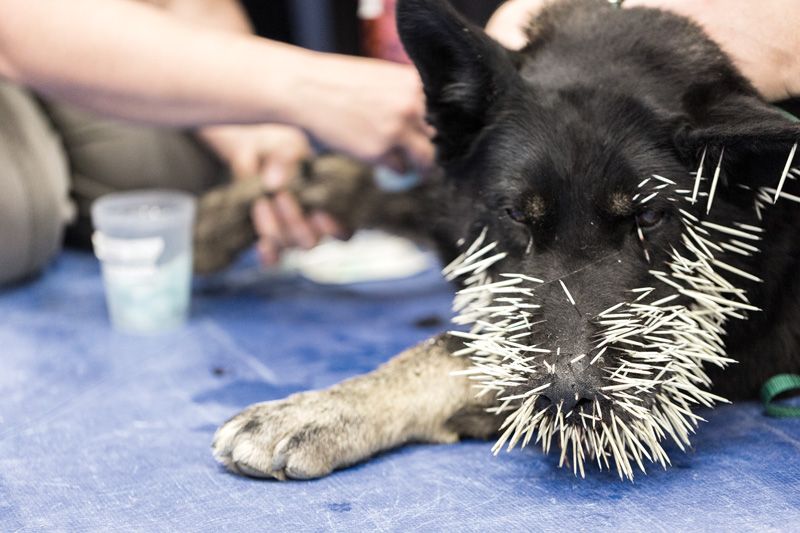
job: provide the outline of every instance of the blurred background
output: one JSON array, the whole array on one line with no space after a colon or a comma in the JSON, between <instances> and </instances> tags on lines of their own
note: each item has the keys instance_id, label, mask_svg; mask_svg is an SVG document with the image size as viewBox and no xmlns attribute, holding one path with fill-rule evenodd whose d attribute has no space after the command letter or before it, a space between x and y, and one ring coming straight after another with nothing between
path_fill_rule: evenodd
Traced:
<instances>
[{"instance_id":1,"label":"blurred background","mask_svg":"<svg viewBox=\"0 0 800 533\"><path fill-rule=\"evenodd\" d=\"M244 0L243 2L254 24L259 35L321 51L354 54L361 54L364 35L363 27L358 18L359 6L369 8L373 1L345 0ZM493 11L501 4L503 0L453 0L452 3L464 14L476 23L483 26Z\"/></svg>"}]
</instances>

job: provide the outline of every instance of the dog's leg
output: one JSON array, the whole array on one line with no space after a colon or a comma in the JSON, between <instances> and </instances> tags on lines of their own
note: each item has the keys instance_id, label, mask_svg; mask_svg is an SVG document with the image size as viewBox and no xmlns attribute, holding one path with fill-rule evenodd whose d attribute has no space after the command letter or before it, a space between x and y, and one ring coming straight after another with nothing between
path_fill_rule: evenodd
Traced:
<instances>
[{"instance_id":1,"label":"dog's leg","mask_svg":"<svg viewBox=\"0 0 800 533\"><path fill-rule=\"evenodd\" d=\"M381 189L376 183L373 167L338 155L327 155L309 161L304 172L290 184L290 190L297 198L305 212L323 211L332 216L346 234L361 229L380 229L403 236L424 244L436 243L443 252L454 252L443 244L455 241L449 235L443 236L431 216L439 207L439 174L432 170L423 182L406 191L391 192ZM194 265L196 273L205 274L217 272L232 263L238 255L254 244L257 238L251 219L251 209L254 202L266 194L263 184L256 180L247 180L219 186L199 198L194 236Z\"/></svg>"},{"instance_id":2,"label":"dog's leg","mask_svg":"<svg viewBox=\"0 0 800 533\"><path fill-rule=\"evenodd\" d=\"M487 437L497 429L495 417L484 412L492 398L475 399L475 390L467 378L450 374L466 368L470 361L450 355L455 342L448 336L441 336L427 341L406 351L371 373L348 380L326 390L299 393L282 400L255 404L225 423L216 433L213 446L215 457L232 471L256 477L308 479L323 476L335 469L354 464L379 452L410 442L453 443L461 435Z\"/></svg>"}]
</instances>

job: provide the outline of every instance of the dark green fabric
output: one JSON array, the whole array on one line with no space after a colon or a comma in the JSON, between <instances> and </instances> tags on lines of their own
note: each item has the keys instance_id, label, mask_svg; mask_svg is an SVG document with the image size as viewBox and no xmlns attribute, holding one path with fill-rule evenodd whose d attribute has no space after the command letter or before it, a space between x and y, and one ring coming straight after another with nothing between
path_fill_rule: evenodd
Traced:
<instances>
[{"instance_id":1,"label":"dark green fabric","mask_svg":"<svg viewBox=\"0 0 800 533\"><path fill-rule=\"evenodd\" d=\"M797 407L775 403L774 400L780 395L787 392L796 391L800 391L800 375L788 374L780 374L768 380L763 386L761 390L761 399L764 404L766 412L769 416L786 418L791 417L800 417L800 406Z\"/></svg>"}]
</instances>

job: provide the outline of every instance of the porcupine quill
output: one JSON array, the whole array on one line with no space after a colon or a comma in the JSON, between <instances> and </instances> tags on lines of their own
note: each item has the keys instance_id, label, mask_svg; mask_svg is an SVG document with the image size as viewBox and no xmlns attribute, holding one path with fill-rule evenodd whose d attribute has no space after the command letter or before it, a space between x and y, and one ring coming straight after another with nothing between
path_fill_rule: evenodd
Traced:
<instances>
[{"instance_id":1,"label":"porcupine quill","mask_svg":"<svg viewBox=\"0 0 800 533\"><path fill-rule=\"evenodd\" d=\"M596 396L589 409L584 405L565 414L559 406L537 409L535 404L550 382L520 393L531 378L556 372L543 358L551 349L524 343L535 323L535 288L545 281L518 273L503 273L495 280L488 271L507 256L495 243L486 243L487 229L442 272L448 280L462 279L464 287L454 297L455 324L472 327L468 332L450 332L464 339L464 347L453 355L470 357L472 366L462 373L477 383L478 395L494 393L500 402L489 411L504 416L499 439L492 448L495 455L505 446L510 452L518 443L525 448L534 438L548 454L556 437L561 448L559 466L571 462L574 474L585 477L585 461L595 461L600 469L614 467L620 478L634 479L634 465L645 473L645 460L665 466L670 462L661 442L668 437L683 451L701 418L691 411L698 404L709 407L726 400L705 390L711 384L703 365L724 367L733 361L726 357L723 339L725 325L729 318L744 318L743 313L760 310L749 304L744 291L718 274L719 269L752 282L761 279L719 259L724 251L746 256L757 254L764 229L737 221L726 225L700 220L684 209L679 209L684 230L681 238L685 253L673 248L663 270L650 270L653 277L674 291L670 296L648 301L654 287L634 288L632 301L618 303L599 314L596 322L601 328L590 365L594 365L610 349L619 354L619 365L605 371L608 383L599 391L606 408ZM658 183L653 192L642 190L652 179L648 178L639 184L641 205L664 192L670 201L695 203L700 196L707 196L706 212L711 211L724 150L715 169L709 194L700 192L705 149L692 191L675 189L675 182L658 175L651 176ZM790 167L797 149L794 145L777 189L761 188L755 194L755 211L760 222L765 208L781 198L800 203L800 197L782 192L786 179L800 179L800 169ZM570 302L575 302L563 279L558 279ZM650 260L641 230L637 228L648 264ZM689 306L675 302L682 296L691 298Z\"/></svg>"}]
</instances>

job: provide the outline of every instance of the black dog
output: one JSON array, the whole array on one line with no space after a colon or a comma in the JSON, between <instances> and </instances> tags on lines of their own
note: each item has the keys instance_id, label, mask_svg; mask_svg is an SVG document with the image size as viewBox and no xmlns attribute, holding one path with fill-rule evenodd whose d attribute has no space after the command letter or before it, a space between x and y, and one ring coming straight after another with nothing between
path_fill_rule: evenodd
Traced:
<instances>
[{"instance_id":1,"label":"black dog","mask_svg":"<svg viewBox=\"0 0 800 533\"><path fill-rule=\"evenodd\" d=\"M421 202L428 230L451 265L447 272L467 288L457 299L461 322L472 325L471 333L436 338L406 352L374 372L333 387L251 407L229 421L216 433L215 456L233 471L255 476L306 478L320 476L407 441L452 442L462 435L488 437L502 430L501 443L526 443L532 438L561 448L561 460L582 471L584 460L593 460L631 478L633 463L668 461L658 441L668 437L682 444L696 421L694 405L755 396L760 385L775 373L800 371L800 247L795 229L800 221L797 174L784 166L800 128L762 100L716 45L688 20L656 10L612 8L605 0L569 0L553 5L532 21L527 48L511 53L464 20L443 0L400 0L397 12L401 37L423 80L443 178L428 186Z\"/></svg>"}]
</instances>

